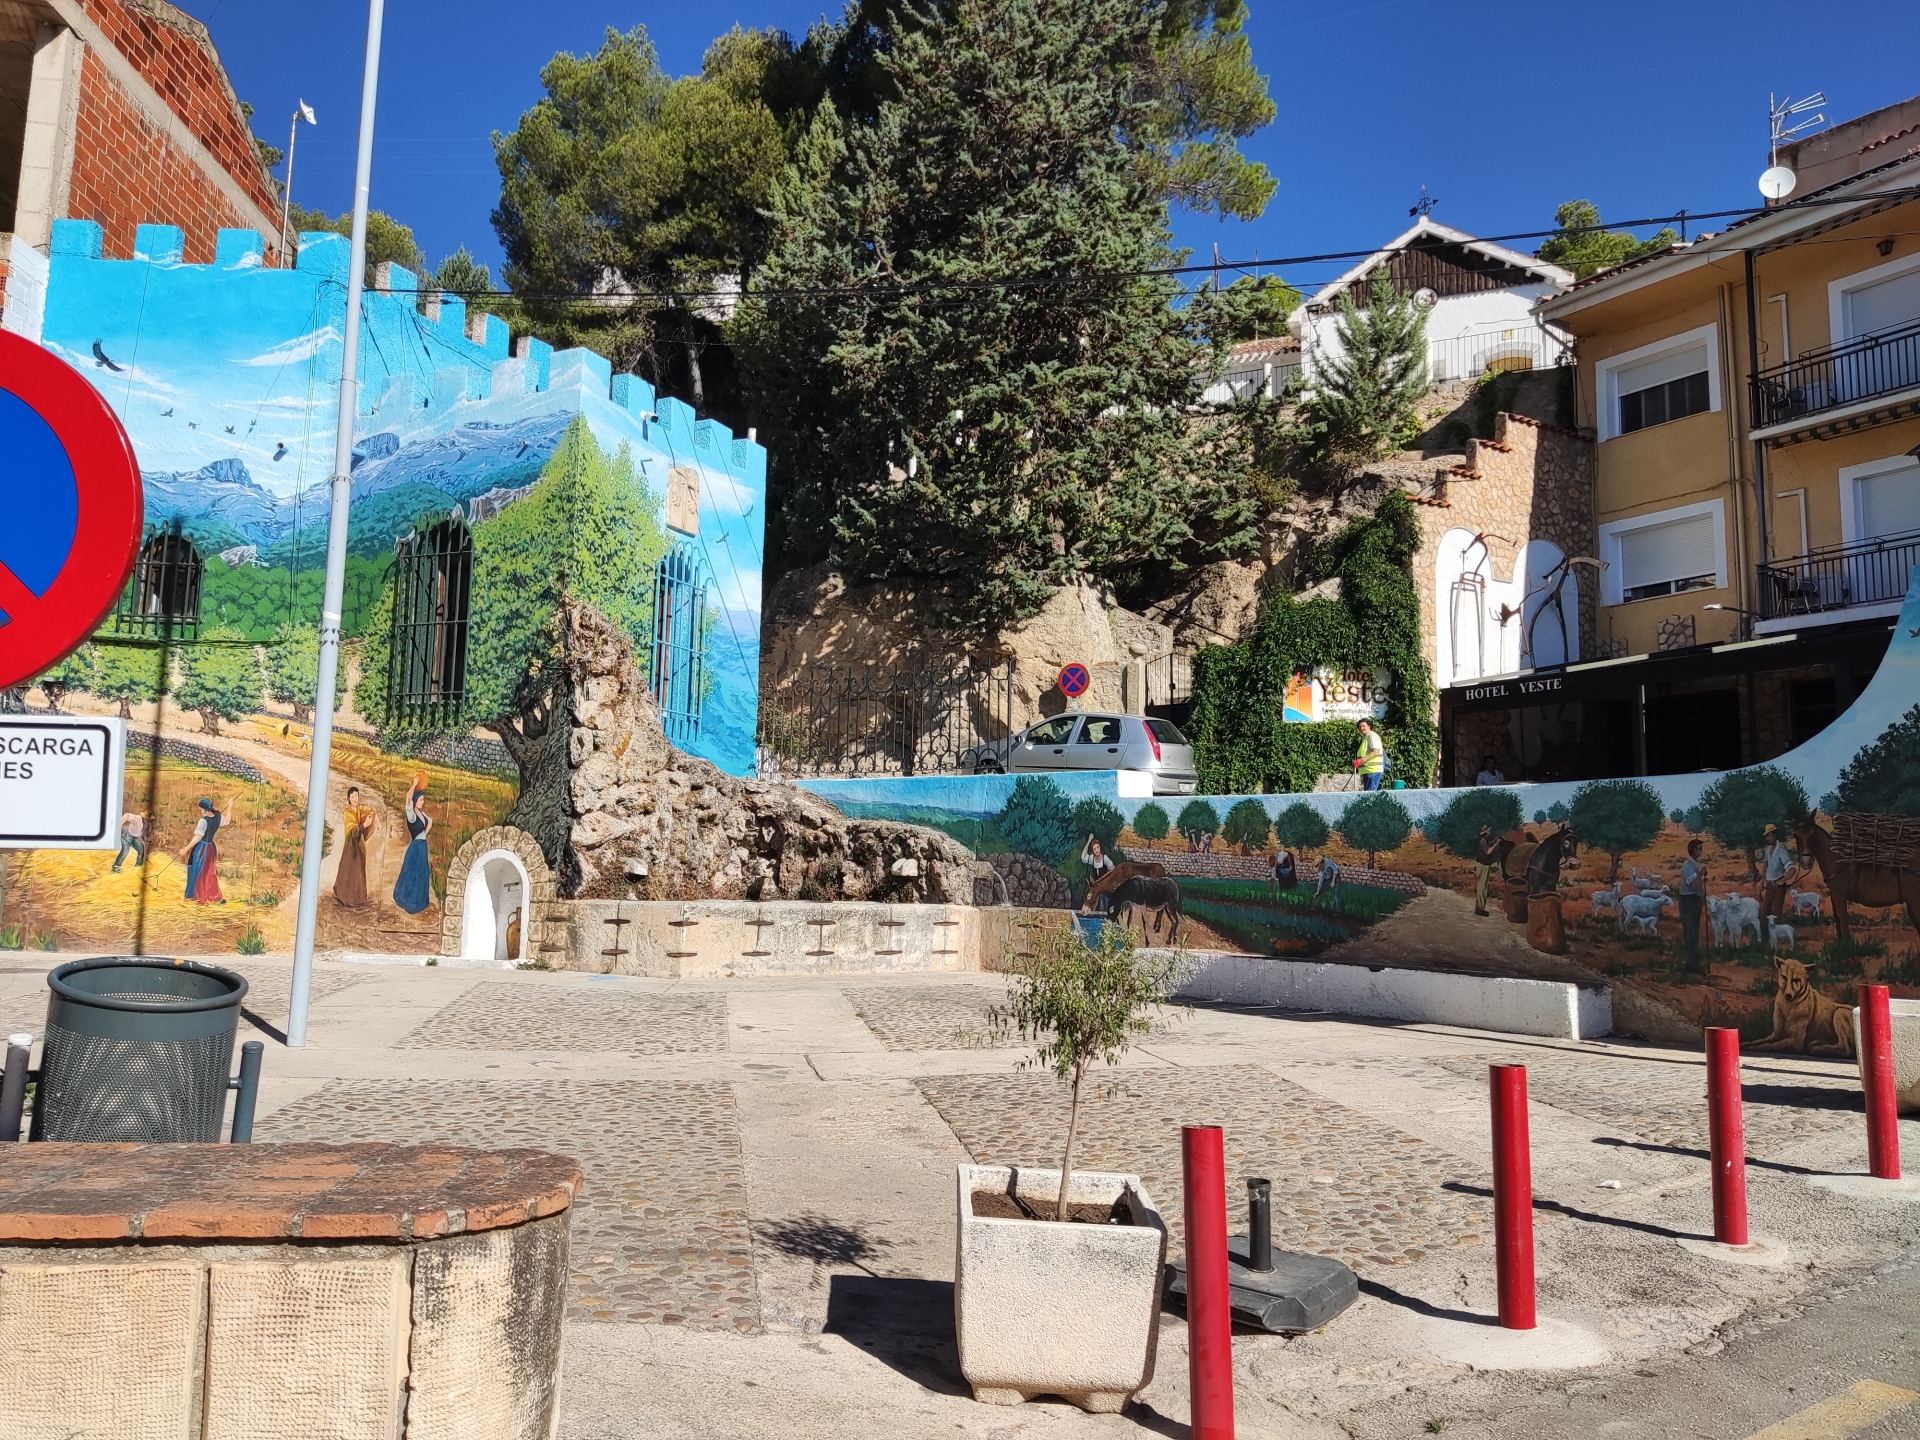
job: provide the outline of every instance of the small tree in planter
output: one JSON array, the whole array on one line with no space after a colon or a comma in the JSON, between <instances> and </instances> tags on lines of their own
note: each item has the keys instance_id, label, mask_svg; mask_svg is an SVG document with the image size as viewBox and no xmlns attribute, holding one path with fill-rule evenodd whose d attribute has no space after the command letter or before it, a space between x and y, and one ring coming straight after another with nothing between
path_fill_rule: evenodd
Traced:
<instances>
[{"instance_id":1,"label":"small tree in planter","mask_svg":"<svg viewBox=\"0 0 1920 1440\"><path fill-rule=\"evenodd\" d=\"M1153 955L1138 953L1129 932L1116 925L1104 924L1090 944L1071 926L1046 931L1015 975L1006 1005L990 1010L991 1027L1001 1035L1016 1029L1021 1039L1036 1042L1035 1063L1047 1067L1073 1087L1055 1219L1065 1222L1086 1070L1096 1059L1115 1066L1135 1042L1160 1028L1163 1008L1189 966L1184 953Z\"/></svg>"}]
</instances>

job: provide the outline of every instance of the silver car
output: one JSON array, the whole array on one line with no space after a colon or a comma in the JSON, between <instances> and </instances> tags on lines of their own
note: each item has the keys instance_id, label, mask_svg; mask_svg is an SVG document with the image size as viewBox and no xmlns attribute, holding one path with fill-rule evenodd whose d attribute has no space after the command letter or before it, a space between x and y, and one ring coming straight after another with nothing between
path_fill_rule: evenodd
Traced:
<instances>
[{"instance_id":1,"label":"silver car","mask_svg":"<svg viewBox=\"0 0 1920 1440\"><path fill-rule=\"evenodd\" d=\"M1154 794L1190 794L1196 792L1198 780L1192 743L1173 722L1161 718L1070 713L1044 720L1008 738L974 747L961 756L962 769L978 774L1019 773L1082 770L1134 770L1152 774Z\"/></svg>"}]
</instances>

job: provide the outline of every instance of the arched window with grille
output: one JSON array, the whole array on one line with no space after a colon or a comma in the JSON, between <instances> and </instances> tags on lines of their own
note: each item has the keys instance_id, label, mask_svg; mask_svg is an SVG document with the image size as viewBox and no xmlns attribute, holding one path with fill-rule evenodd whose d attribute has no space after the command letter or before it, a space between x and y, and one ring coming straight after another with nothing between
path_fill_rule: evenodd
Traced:
<instances>
[{"instance_id":1,"label":"arched window with grille","mask_svg":"<svg viewBox=\"0 0 1920 1440\"><path fill-rule=\"evenodd\" d=\"M704 646L707 624L706 585L700 560L690 546L676 544L657 563L654 592L653 641L650 675L651 689L667 739L678 742L699 737L704 684Z\"/></svg>"},{"instance_id":2,"label":"arched window with grille","mask_svg":"<svg viewBox=\"0 0 1920 1440\"><path fill-rule=\"evenodd\" d=\"M390 723L435 726L460 721L465 685L473 548L471 533L457 513L447 519L402 537L396 544L393 621L388 703Z\"/></svg>"},{"instance_id":3,"label":"arched window with grille","mask_svg":"<svg viewBox=\"0 0 1920 1440\"><path fill-rule=\"evenodd\" d=\"M114 629L118 632L192 639L197 637L204 563L194 544L177 526L150 533L140 547L130 582L114 614Z\"/></svg>"}]
</instances>

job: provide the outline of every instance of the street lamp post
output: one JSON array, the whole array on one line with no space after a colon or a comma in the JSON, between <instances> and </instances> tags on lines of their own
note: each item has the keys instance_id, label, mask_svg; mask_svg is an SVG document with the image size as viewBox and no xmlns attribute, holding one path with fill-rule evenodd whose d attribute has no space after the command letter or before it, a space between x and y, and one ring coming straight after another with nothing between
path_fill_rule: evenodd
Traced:
<instances>
[{"instance_id":1,"label":"street lamp post","mask_svg":"<svg viewBox=\"0 0 1920 1440\"><path fill-rule=\"evenodd\" d=\"M364 278L371 163L384 0L369 0L369 10L345 308L334 464L331 480L327 551L319 632L318 669L287 1037L290 1048L305 1045L326 808L344 585L353 440L357 406L357 357Z\"/></svg>"},{"instance_id":2,"label":"street lamp post","mask_svg":"<svg viewBox=\"0 0 1920 1440\"><path fill-rule=\"evenodd\" d=\"M287 152L287 171L283 196L283 207L279 238L280 265L286 265L287 243L287 233L289 226L291 192L294 170L294 158L298 124L303 120L311 126L317 123L313 109L301 98L290 120L289 144Z\"/></svg>"}]
</instances>

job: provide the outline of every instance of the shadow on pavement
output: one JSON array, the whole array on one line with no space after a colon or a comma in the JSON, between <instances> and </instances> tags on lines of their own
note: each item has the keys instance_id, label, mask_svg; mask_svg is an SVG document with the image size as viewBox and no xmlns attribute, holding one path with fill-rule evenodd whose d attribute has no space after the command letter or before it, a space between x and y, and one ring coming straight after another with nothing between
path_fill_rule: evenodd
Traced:
<instances>
[{"instance_id":1,"label":"shadow on pavement","mask_svg":"<svg viewBox=\"0 0 1920 1440\"><path fill-rule=\"evenodd\" d=\"M842 1337L919 1385L945 1395L967 1395L971 1393L959 1370L954 1310L954 1288L951 1282L835 1273L831 1278L824 1332Z\"/></svg>"},{"instance_id":2,"label":"shadow on pavement","mask_svg":"<svg viewBox=\"0 0 1920 1440\"><path fill-rule=\"evenodd\" d=\"M1548 1211L1578 1220L1632 1230L1669 1239L1714 1240L1712 1235L1680 1231L1648 1222L1637 1221L1585 1211L1565 1204L1535 1196L1533 1209ZM1445 1182L1441 1188L1453 1192L1491 1198L1495 1195L1492 1188L1458 1182Z\"/></svg>"},{"instance_id":3,"label":"shadow on pavement","mask_svg":"<svg viewBox=\"0 0 1920 1440\"><path fill-rule=\"evenodd\" d=\"M1595 1138L1592 1143L1630 1149L1677 1155L1711 1162L1709 1150L1633 1141L1604 1136ZM1789 1163L1764 1160L1750 1155L1744 1158L1747 1168L1756 1168L1797 1175L1815 1175L1828 1173Z\"/></svg>"},{"instance_id":4,"label":"shadow on pavement","mask_svg":"<svg viewBox=\"0 0 1920 1440\"><path fill-rule=\"evenodd\" d=\"M1357 1282L1361 1293L1424 1316L1483 1326L1498 1327L1498 1318L1469 1311L1438 1306L1370 1279L1362 1278Z\"/></svg>"}]
</instances>

